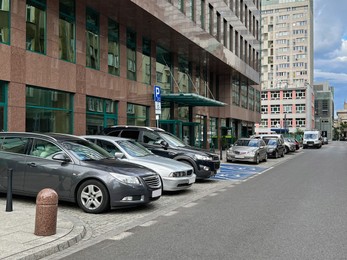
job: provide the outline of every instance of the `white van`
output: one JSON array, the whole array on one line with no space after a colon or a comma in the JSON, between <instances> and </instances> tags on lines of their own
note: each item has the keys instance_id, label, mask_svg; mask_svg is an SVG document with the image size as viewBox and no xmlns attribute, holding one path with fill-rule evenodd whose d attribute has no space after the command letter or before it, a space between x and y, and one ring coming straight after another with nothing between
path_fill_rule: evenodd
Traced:
<instances>
[{"instance_id":1,"label":"white van","mask_svg":"<svg viewBox=\"0 0 347 260\"><path fill-rule=\"evenodd\" d=\"M303 149L305 149L309 147L321 148L322 144L322 139L320 131L316 130L306 130L305 132L304 130L303 143Z\"/></svg>"}]
</instances>

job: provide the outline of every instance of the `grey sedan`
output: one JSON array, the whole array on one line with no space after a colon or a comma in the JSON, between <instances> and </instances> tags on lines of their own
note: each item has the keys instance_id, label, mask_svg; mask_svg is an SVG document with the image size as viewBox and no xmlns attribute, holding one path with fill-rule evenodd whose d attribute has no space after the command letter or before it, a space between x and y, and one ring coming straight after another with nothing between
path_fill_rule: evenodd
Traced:
<instances>
[{"instance_id":1,"label":"grey sedan","mask_svg":"<svg viewBox=\"0 0 347 260\"><path fill-rule=\"evenodd\" d=\"M82 137L102 147L112 155L114 155L122 160L136 163L152 169L158 173L161 177L163 182L163 191L170 191L183 190L192 186L196 179L196 175L194 174L193 169L190 165L168 158L158 156L154 154L139 143L131 139L110 136L98 135L88 135Z\"/></svg>"},{"instance_id":2,"label":"grey sedan","mask_svg":"<svg viewBox=\"0 0 347 260\"><path fill-rule=\"evenodd\" d=\"M99 213L111 208L136 206L146 204L161 197L162 190L160 176L155 172L145 167L113 158L104 150L98 146L82 138L76 136L60 134L49 134L0 132L0 192L7 192L7 169L13 169L13 194L37 196L38 192L45 188L54 189L58 194L60 200L75 202L87 213Z\"/></svg>"},{"instance_id":3,"label":"grey sedan","mask_svg":"<svg viewBox=\"0 0 347 260\"><path fill-rule=\"evenodd\" d=\"M261 161L267 161L267 147L264 141L260 139L241 138L236 141L234 145L227 150L227 155L226 157L228 162L239 161L244 161L253 162L257 164Z\"/></svg>"}]
</instances>

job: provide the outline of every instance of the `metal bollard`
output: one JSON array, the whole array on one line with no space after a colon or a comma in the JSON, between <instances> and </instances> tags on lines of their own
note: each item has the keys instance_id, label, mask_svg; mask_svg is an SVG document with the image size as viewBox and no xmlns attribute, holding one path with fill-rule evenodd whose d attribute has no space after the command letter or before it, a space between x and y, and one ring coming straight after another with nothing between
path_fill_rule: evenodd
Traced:
<instances>
[{"instance_id":1,"label":"metal bollard","mask_svg":"<svg viewBox=\"0 0 347 260\"><path fill-rule=\"evenodd\" d=\"M12 212L13 210L12 193L12 183L13 169L9 168L11 169L8 169L7 174L8 179L7 186L7 193L6 208L6 212Z\"/></svg>"},{"instance_id":2,"label":"metal bollard","mask_svg":"<svg viewBox=\"0 0 347 260\"><path fill-rule=\"evenodd\" d=\"M58 201L58 194L52 189L47 188L40 191L37 196L36 201L36 209L35 226L35 230L34 234L38 236L48 236L56 234L57 219Z\"/></svg>"}]
</instances>

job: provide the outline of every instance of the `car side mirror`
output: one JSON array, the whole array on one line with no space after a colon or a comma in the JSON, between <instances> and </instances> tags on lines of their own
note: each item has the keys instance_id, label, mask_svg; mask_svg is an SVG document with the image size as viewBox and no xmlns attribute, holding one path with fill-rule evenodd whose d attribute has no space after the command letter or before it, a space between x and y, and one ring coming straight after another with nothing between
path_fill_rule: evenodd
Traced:
<instances>
[{"instance_id":1,"label":"car side mirror","mask_svg":"<svg viewBox=\"0 0 347 260\"><path fill-rule=\"evenodd\" d=\"M52 158L54 160L56 160L64 162L71 162L71 159L64 153L59 153L55 154Z\"/></svg>"},{"instance_id":2,"label":"car side mirror","mask_svg":"<svg viewBox=\"0 0 347 260\"><path fill-rule=\"evenodd\" d=\"M160 145L165 149L167 149L169 146L167 142L163 140L160 142Z\"/></svg>"},{"instance_id":3,"label":"car side mirror","mask_svg":"<svg viewBox=\"0 0 347 260\"><path fill-rule=\"evenodd\" d=\"M115 152L114 155L116 158L121 159L125 158L124 154L120 152Z\"/></svg>"}]
</instances>

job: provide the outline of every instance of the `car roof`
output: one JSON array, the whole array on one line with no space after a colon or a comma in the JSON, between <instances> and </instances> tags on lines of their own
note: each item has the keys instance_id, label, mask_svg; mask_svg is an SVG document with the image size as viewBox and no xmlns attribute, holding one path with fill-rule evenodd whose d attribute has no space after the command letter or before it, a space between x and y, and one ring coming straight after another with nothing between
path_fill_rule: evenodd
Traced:
<instances>
[{"instance_id":1,"label":"car roof","mask_svg":"<svg viewBox=\"0 0 347 260\"><path fill-rule=\"evenodd\" d=\"M19 136L17 135L24 136L30 138L44 138L53 141L61 141L76 140L83 139L79 137L74 135L73 135L61 133L45 133L27 132L0 132L0 136Z\"/></svg>"},{"instance_id":2,"label":"car roof","mask_svg":"<svg viewBox=\"0 0 347 260\"><path fill-rule=\"evenodd\" d=\"M81 137L86 138L95 138L105 140L119 141L122 140L134 141L133 139L120 137L113 136L99 135L81 135Z\"/></svg>"},{"instance_id":3,"label":"car roof","mask_svg":"<svg viewBox=\"0 0 347 260\"><path fill-rule=\"evenodd\" d=\"M112 126L109 126L104 129L145 129L153 131L160 131L165 132L165 130L161 128L156 127L144 126L125 125L116 125Z\"/></svg>"}]
</instances>

